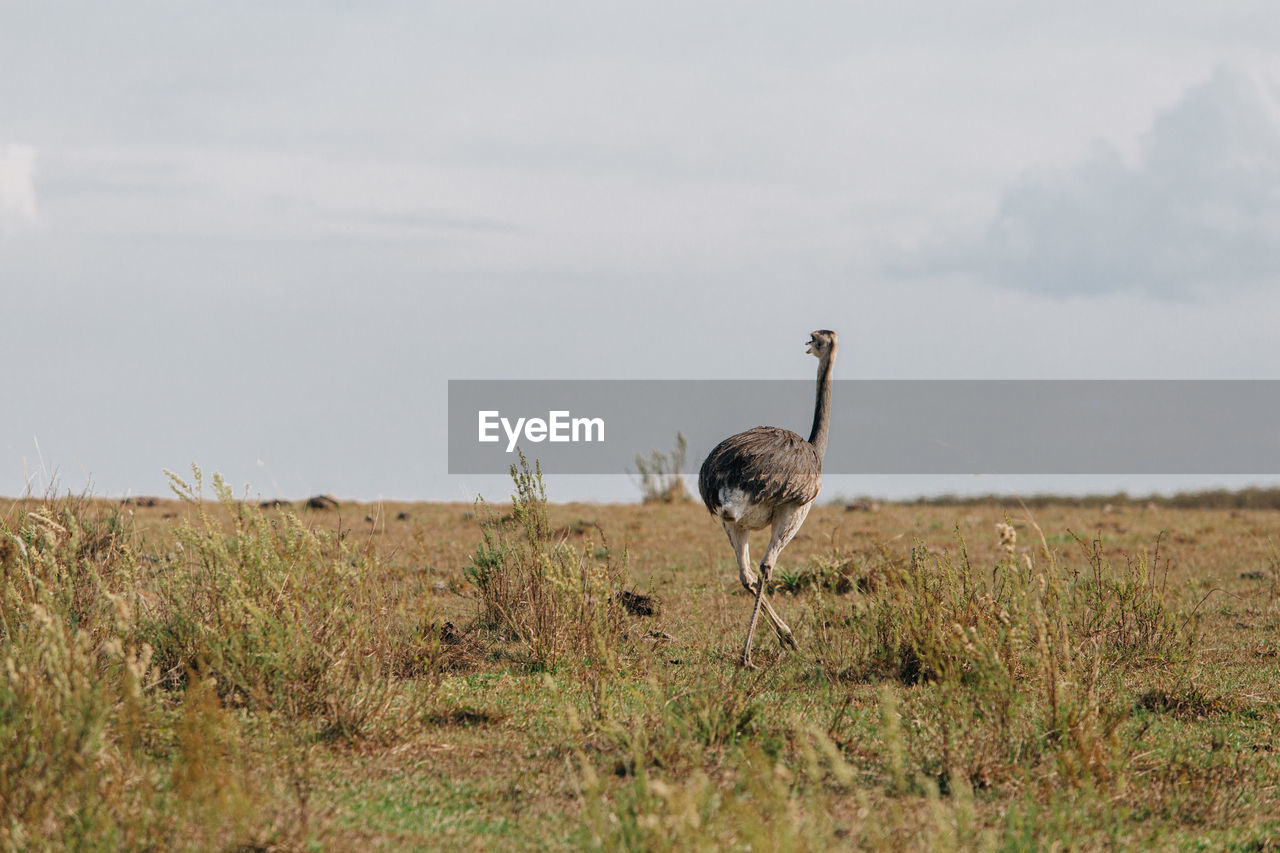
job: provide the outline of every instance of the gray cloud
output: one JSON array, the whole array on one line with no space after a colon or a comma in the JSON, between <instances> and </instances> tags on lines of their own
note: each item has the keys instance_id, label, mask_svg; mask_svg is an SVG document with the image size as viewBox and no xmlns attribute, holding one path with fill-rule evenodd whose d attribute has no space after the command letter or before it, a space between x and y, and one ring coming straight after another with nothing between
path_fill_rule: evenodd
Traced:
<instances>
[{"instance_id":1,"label":"gray cloud","mask_svg":"<svg viewBox=\"0 0 1280 853\"><path fill-rule=\"evenodd\" d=\"M472 232L484 234L520 234L524 229L512 222L480 217L456 216L444 211L431 211L411 210L400 212L345 212L331 214L327 217L333 221L349 225L355 228L366 226L388 229L399 229L412 234L419 234L423 232Z\"/></svg>"},{"instance_id":2,"label":"gray cloud","mask_svg":"<svg viewBox=\"0 0 1280 853\"><path fill-rule=\"evenodd\" d=\"M899 272L964 272L1008 286L1054 296L1090 295L1131 290L1177 299L1224 285L1258 285L1280 277L1280 92L1275 79L1221 65L1208 80L1189 89L1172 107L1158 115L1144 136L1137 159L1129 164L1116 150L1101 143L1070 168L1030 172L1002 192L994 218L975 234L937 240L911 261L898 265Z\"/></svg>"},{"instance_id":3,"label":"gray cloud","mask_svg":"<svg viewBox=\"0 0 1280 853\"><path fill-rule=\"evenodd\" d=\"M8 144L0 146L0 234L7 234L19 225L37 222L36 194L34 185L36 154L34 147L24 145Z\"/></svg>"}]
</instances>

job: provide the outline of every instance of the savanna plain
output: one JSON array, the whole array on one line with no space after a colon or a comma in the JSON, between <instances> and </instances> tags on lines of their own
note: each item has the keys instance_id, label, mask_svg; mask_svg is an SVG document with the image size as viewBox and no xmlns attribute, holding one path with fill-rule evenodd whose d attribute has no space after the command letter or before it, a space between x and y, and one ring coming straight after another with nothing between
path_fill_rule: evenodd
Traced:
<instances>
[{"instance_id":1,"label":"savanna plain","mask_svg":"<svg viewBox=\"0 0 1280 853\"><path fill-rule=\"evenodd\" d=\"M1280 509L1236 495L1205 502L1001 500L927 504L820 504L776 565L770 600L795 631L799 650L782 648L766 624L757 634L756 671L737 666L751 604L722 529L695 500L603 505L548 502L536 470L515 469L510 492L477 504L261 505L196 472L173 479L176 496L128 503L82 496L0 501L0 845L7 849L267 850L460 849L1152 849L1263 850L1280 848Z\"/></svg>"}]
</instances>

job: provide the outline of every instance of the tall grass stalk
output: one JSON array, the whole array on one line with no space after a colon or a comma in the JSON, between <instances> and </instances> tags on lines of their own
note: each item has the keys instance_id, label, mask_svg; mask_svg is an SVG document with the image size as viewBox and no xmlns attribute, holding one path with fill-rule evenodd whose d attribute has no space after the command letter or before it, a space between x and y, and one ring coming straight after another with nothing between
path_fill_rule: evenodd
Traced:
<instances>
[{"instance_id":1,"label":"tall grass stalk","mask_svg":"<svg viewBox=\"0 0 1280 853\"><path fill-rule=\"evenodd\" d=\"M606 545L597 554L594 543L588 540L581 551L552 529L547 512L547 499L539 463L531 467L521 451L519 463L510 468L515 489L510 517L501 517L481 501L478 507L483 537L466 572L479 591L480 622L490 629L507 633L525 649L534 668L551 669L572 655L590 660L594 666L606 669L615 665L625 614L618 597L625 574L625 561L616 561Z\"/></svg>"}]
</instances>

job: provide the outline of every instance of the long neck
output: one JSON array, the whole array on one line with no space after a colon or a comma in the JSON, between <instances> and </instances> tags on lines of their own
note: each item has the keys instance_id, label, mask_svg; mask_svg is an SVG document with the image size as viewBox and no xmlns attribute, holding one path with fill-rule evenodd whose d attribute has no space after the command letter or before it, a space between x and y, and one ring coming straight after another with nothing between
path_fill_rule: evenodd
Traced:
<instances>
[{"instance_id":1,"label":"long neck","mask_svg":"<svg viewBox=\"0 0 1280 853\"><path fill-rule=\"evenodd\" d=\"M830 404L832 385L832 372L835 353L834 348L826 357L820 361L817 380L817 390L812 430L808 440L816 449L820 459L824 457L828 439L830 415Z\"/></svg>"}]
</instances>

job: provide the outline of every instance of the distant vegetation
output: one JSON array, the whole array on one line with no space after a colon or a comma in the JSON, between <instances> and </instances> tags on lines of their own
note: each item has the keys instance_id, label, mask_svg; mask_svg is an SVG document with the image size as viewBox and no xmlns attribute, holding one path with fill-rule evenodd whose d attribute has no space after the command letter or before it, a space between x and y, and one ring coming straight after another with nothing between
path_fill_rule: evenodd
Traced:
<instances>
[{"instance_id":1,"label":"distant vegetation","mask_svg":"<svg viewBox=\"0 0 1280 853\"><path fill-rule=\"evenodd\" d=\"M675 448L667 454L656 450L647 456L636 454L635 463L641 479L640 484L644 503L675 503L691 500L681 473L686 462L687 450L687 442L682 433L677 432Z\"/></svg>"},{"instance_id":2,"label":"distant vegetation","mask_svg":"<svg viewBox=\"0 0 1280 853\"><path fill-rule=\"evenodd\" d=\"M1251 487L1237 490L1222 489L1180 492L1170 496L1155 494L1145 496L1131 496L1125 492L1079 496L1044 494L1023 496L995 493L976 496L959 496L951 494L918 498L899 502L908 505L946 507L988 505L1037 508L1052 506L1095 507L1136 505L1188 509L1280 509L1280 488ZM831 499L835 503L858 503L868 505L878 503L879 499L862 499L854 502L838 497Z\"/></svg>"}]
</instances>

